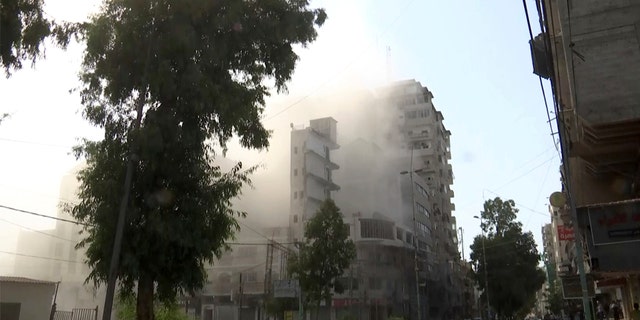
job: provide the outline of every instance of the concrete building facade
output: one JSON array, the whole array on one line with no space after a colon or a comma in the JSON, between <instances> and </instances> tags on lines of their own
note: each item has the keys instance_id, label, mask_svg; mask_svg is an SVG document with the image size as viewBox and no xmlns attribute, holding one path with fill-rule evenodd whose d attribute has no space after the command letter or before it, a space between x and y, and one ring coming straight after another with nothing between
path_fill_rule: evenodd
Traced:
<instances>
[{"instance_id":1,"label":"concrete building facade","mask_svg":"<svg viewBox=\"0 0 640 320\"><path fill-rule=\"evenodd\" d=\"M54 298L56 286L55 282L18 277L8 277L0 276L0 319L5 320L16 320L49 319Z\"/></svg>"},{"instance_id":2,"label":"concrete building facade","mask_svg":"<svg viewBox=\"0 0 640 320\"><path fill-rule=\"evenodd\" d=\"M338 149L337 138L337 122L331 117L324 118L311 120L309 126L296 128L292 124L291 139L290 208L290 216L289 223L291 230L291 241L296 242L304 237L304 223L312 218L324 200L330 198L332 193L341 188L333 182L333 172L340 167L331 159L332 151Z\"/></svg>"},{"instance_id":3,"label":"concrete building facade","mask_svg":"<svg viewBox=\"0 0 640 320\"><path fill-rule=\"evenodd\" d=\"M584 248L584 258L600 292L609 292L608 297L600 296L602 300L621 300L623 309L630 310L632 303L640 298L640 260L636 257L640 249L640 199L640 96L640 33L640 1L571 1L543 0L539 11L543 32L532 42L534 69L537 74L551 80L563 154L563 191L569 201L558 210L567 210L573 223L576 245Z\"/></svg>"},{"instance_id":4,"label":"concrete building facade","mask_svg":"<svg viewBox=\"0 0 640 320\"><path fill-rule=\"evenodd\" d=\"M380 104L391 113L391 122L395 123L388 137L388 143L398 145L401 149L399 157L406 159L407 169L425 181L428 187L423 192L430 197L429 208L416 207L418 211L425 211L429 221L430 240L426 251L433 253L425 259L429 262L420 266L425 276L425 294L427 298L427 314L431 319L446 318L455 318L461 315L463 307L462 281L460 263L460 257L457 246L457 231L453 212L456 206L451 202L455 194L451 188L454 178L451 164L450 139L451 132L444 126L442 113L436 109L433 103L433 94L419 82L411 80L397 82L378 90Z\"/></svg>"}]
</instances>

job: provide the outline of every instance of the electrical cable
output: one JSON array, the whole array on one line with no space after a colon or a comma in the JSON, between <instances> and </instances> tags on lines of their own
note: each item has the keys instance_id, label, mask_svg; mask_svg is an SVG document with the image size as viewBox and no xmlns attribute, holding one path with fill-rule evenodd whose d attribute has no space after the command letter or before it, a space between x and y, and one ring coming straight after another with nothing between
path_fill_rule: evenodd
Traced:
<instances>
[{"instance_id":1,"label":"electrical cable","mask_svg":"<svg viewBox=\"0 0 640 320\"><path fill-rule=\"evenodd\" d=\"M35 229L19 224L10 221L5 219L0 218L0 220L18 227L22 228L41 234L55 238L73 243L78 243L78 241L76 241L51 234Z\"/></svg>"},{"instance_id":2,"label":"electrical cable","mask_svg":"<svg viewBox=\"0 0 640 320\"><path fill-rule=\"evenodd\" d=\"M554 132L552 122L550 115L550 111L541 75L538 75L538 78L546 110L547 117L552 139L557 152L560 153L559 149L556 143L554 136ZM525 0L523 0L523 5L527 23L528 30L532 47L534 46L534 38L533 34L527 5ZM545 40L545 50L548 52L547 44ZM540 30L543 31L545 30Z\"/></svg>"},{"instance_id":3,"label":"electrical cable","mask_svg":"<svg viewBox=\"0 0 640 320\"><path fill-rule=\"evenodd\" d=\"M0 250L0 253L8 254L17 256L33 258L42 259L47 260L64 262L75 263L84 264L84 262L80 261L69 260L56 258L33 255L19 253L6 251Z\"/></svg>"},{"instance_id":4,"label":"electrical cable","mask_svg":"<svg viewBox=\"0 0 640 320\"><path fill-rule=\"evenodd\" d=\"M3 205L0 204L0 208L4 208L5 209L14 211L33 215L41 217L55 220L65 222L76 224L78 225L89 226L89 224L86 224L78 221L70 220L53 216L52 216L41 214L34 212L15 208Z\"/></svg>"},{"instance_id":5,"label":"electrical cable","mask_svg":"<svg viewBox=\"0 0 640 320\"><path fill-rule=\"evenodd\" d=\"M58 145L56 144L44 143L33 141L22 140L5 138L0 137L0 141L8 142L13 143L18 143L36 145L49 147L58 148L63 148L71 150L74 147L70 146Z\"/></svg>"}]
</instances>

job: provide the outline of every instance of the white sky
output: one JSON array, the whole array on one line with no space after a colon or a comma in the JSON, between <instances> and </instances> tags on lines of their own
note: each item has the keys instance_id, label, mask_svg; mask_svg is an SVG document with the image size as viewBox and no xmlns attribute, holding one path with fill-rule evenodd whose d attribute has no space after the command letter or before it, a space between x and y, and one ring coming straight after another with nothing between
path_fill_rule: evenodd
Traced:
<instances>
[{"instance_id":1,"label":"white sky","mask_svg":"<svg viewBox=\"0 0 640 320\"><path fill-rule=\"evenodd\" d=\"M394 80L417 79L434 93L436 108L443 112L446 126L452 133L452 164L456 178L453 185L458 225L464 228L465 256L469 256L468 245L480 231L478 221L472 218L482 209L483 200L499 195L516 201L521 209L519 218L541 244L540 227L549 220L546 207L548 194L560 188L558 171L559 159L552 142L537 77L532 74L526 22L521 3L507 0L481 1L350 0L319 0L313 5L326 7L329 17L316 43L300 52L302 57L290 87L289 96L272 97L267 105L266 126L275 131L270 152L257 153L231 148L229 157L253 163L265 163L266 170L289 164L287 151L289 123L302 124L315 117L331 115L331 108L315 109L290 104L303 97L314 99L337 89L378 85L384 80L387 67L385 46L392 48L388 64L391 68ZM47 58L38 62L35 68L26 68L7 79L0 79L0 113L9 112L12 117L0 124L0 204L50 215L55 215L61 177L77 164L69 152L79 137L100 138L100 132L87 124L80 116L79 96L68 91L76 86L82 51L80 45L73 45L65 52L51 46L47 47ZM0 251L14 252L18 227L5 221L34 228L47 228L54 224L46 219L0 209ZM45 9L50 16L67 21L82 21L96 6L97 0L47 0ZM0 252L0 273L7 270L11 256ZM529 1L529 11L535 13L534 1ZM288 185L288 177L283 177L281 182Z\"/></svg>"}]
</instances>

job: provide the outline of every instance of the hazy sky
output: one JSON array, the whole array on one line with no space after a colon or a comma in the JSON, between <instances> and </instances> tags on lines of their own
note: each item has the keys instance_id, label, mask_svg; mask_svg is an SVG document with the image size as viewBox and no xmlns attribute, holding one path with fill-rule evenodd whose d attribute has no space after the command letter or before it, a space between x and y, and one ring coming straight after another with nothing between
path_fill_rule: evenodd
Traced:
<instances>
[{"instance_id":1,"label":"hazy sky","mask_svg":"<svg viewBox=\"0 0 640 320\"><path fill-rule=\"evenodd\" d=\"M445 126L451 131L452 163L455 176L454 189L458 225L464 228L465 256L469 256L468 245L480 230L478 221L472 218L482 209L483 199L498 196L515 200L520 210L519 218L541 244L540 227L549 220L547 210L548 194L559 189L559 158L554 146L537 77L532 74L526 20L521 2L504 0L485 1L355 0L318 0L312 5L326 7L329 17L316 43L300 51L301 59L287 96L275 96L268 100L265 126L275 131L269 152L251 152L232 147L228 156L254 164L263 163L266 172L288 169L289 123L302 124L313 118L340 114L358 117L355 112L349 113L348 106L325 105L305 107L308 103L342 90L373 87L384 83L388 69L392 80L415 79L430 89L435 96L434 103L445 117ZM80 118L79 96L68 91L76 86L82 46L73 45L65 52L49 46L46 60L40 60L34 69L28 67L7 79L0 79L0 113L9 112L12 117L0 124L0 204L50 215L55 215L61 177L77 164L69 152L78 137L99 138L101 133ZM16 224L34 228L46 228L54 225L48 220L0 208L0 251L15 252ZM94 0L47 0L45 9L49 15L62 20L81 21L100 3ZM10 256L0 252L0 273L8 267ZM272 182L288 191L289 176L284 176ZM288 208L288 195L284 193L277 198L286 201L283 207ZM535 14L535 1L528 1L530 13ZM532 23L537 24L537 16L531 16ZM387 59L387 45L391 51Z\"/></svg>"}]
</instances>

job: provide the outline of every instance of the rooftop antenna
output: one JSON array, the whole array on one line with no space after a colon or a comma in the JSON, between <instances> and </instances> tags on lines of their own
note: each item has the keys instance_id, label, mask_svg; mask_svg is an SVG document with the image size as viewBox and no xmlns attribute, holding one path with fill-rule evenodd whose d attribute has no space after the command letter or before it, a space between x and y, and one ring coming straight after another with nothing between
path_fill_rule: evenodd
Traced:
<instances>
[{"instance_id":1,"label":"rooftop antenna","mask_svg":"<svg viewBox=\"0 0 640 320\"><path fill-rule=\"evenodd\" d=\"M391 82L391 48L390 46L386 46L386 79L387 83Z\"/></svg>"}]
</instances>

